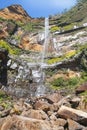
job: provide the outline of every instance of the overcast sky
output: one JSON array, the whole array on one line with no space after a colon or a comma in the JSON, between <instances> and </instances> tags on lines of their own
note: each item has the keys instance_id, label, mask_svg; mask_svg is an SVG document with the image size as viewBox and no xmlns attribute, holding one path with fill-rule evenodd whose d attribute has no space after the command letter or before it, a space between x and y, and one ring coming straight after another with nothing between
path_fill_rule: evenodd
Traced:
<instances>
[{"instance_id":1,"label":"overcast sky","mask_svg":"<svg viewBox=\"0 0 87 130\"><path fill-rule=\"evenodd\" d=\"M50 15L56 14L62 12L63 12L63 10L67 8L68 9L69 9L73 6L75 5L76 1L77 0L0 0L0 9L1 9L10 5L14 4L18 4L22 5L22 6L27 12L31 17L39 17L43 16L41 17L46 17Z\"/></svg>"}]
</instances>

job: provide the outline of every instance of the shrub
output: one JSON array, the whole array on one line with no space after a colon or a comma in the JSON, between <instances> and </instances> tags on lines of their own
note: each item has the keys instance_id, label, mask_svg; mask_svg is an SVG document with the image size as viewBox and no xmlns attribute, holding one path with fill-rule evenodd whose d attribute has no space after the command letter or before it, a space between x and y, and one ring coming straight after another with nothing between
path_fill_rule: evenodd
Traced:
<instances>
[{"instance_id":1,"label":"shrub","mask_svg":"<svg viewBox=\"0 0 87 130\"><path fill-rule=\"evenodd\" d=\"M0 40L0 46L1 48L5 48L9 53L9 54L13 54L18 55L20 51L18 51L20 50L12 46L8 43L2 40Z\"/></svg>"},{"instance_id":2,"label":"shrub","mask_svg":"<svg viewBox=\"0 0 87 130\"><path fill-rule=\"evenodd\" d=\"M57 26L53 26L55 27L51 27L51 32L60 31L60 28Z\"/></svg>"},{"instance_id":3,"label":"shrub","mask_svg":"<svg viewBox=\"0 0 87 130\"><path fill-rule=\"evenodd\" d=\"M79 81L77 77L73 77L75 78L70 78L68 82L68 83L70 86L74 86L78 84Z\"/></svg>"},{"instance_id":4,"label":"shrub","mask_svg":"<svg viewBox=\"0 0 87 130\"><path fill-rule=\"evenodd\" d=\"M59 77L59 78L54 80L52 83L53 86L58 86L59 87L64 86L64 81L63 77Z\"/></svg>"},{"instance_id":5,"label":"shrub","mask_svg":"<svg viewBox=\"0 0 87 130\"><path fill-rule=\"evenodd\" d=\"M64 79L63 77L58 77L60 78L55 79L52 83L53 86L58 87L72 87L76 86L79 82L78 78L76 77L68 79Z\"/></svg>"}]
</instances>

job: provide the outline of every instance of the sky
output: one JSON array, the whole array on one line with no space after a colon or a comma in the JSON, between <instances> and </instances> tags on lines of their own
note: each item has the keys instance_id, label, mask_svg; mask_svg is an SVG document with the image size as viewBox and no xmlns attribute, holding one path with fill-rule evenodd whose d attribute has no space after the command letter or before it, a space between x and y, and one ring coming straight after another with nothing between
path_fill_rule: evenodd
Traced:
<instances>
[{"instance_id":1,"label":"sky","mask_svg":"<svg viewBox=\"0 0 87 130\"><path fill-rule=\"evenodd\" d=\"M69 9L73 6L75 5L76 1L77 0L0 0L0 9L4 8L13 4L20 4L27 12L31 17L49 17L47 16L52 15L60 13L64 11L64 9Z\"/></svg>"}]
</instances>

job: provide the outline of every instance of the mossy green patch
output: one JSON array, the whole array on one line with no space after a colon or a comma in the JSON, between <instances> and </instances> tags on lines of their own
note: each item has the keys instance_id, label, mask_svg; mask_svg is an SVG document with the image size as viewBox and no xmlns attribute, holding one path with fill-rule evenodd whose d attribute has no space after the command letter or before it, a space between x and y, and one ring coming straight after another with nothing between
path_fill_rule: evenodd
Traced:
<instances>
[{"instance_id":1,"label":"mossy green patch","mask_svg":"<svg viewBox=\"0 0 87 130\"><path fill-rule=\"evenodd\" d=\"M71 58L75 56L76 53L77 55L77 51L76 50L72 50L59 57L54 57L47 60L48 65L49 64L52 64L63 61L63 60Z\"/></svg>"},{"instance_id":2,"label":"mossy green patch","mask_svg":"<svg viewBox=\"0 0 87 130\"><path fill-rule=\"evenodd\" d=\"M16 48L17 47L12 46L8 43L2 40L0 40L0 46L1 48L5 48L9 53L10 54L18 55L20 53L20 49Z\"/></svg>"}]
</instances>

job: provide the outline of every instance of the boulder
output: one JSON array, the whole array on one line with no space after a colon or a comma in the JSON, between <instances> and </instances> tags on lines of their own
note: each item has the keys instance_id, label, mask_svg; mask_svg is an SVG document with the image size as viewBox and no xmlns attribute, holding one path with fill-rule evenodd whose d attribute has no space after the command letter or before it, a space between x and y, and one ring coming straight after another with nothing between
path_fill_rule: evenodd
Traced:
<instances>
[{"instance_id":1,"label":"boulder","mask_svg":"<svg viewBox=\"0 0 87 130\"><path fill-rule=\"evenodd\" d=\"M31 110L23 112L21 115L27 117L37 119L43 120L47 119L48 121L48 116L47 115L44 111L40 110L35 110L31 109Z\"/></svg>"},{"instance_id":2,"label":"boulder","mask_svg":"<svg viewBox=\"0 0 87 130\"><path fill-rule=\"evenodd\" d=\"M63 119L59 118L56 120L52 120L50 121L52 126L54 126L56 128L57 126L57 128L61 126L64 127L66 125L67 121Z\"/></svg>"},{"instance_id":3,"label":"boulder","mask_svg":"<svg viewBox=\"0 0 87 130\"><path fill-rule=\"evenodd\" d=\"M44 101L39 100L38 102L37 100L34 106L36 110L37 109L38 111L38 109L41 110L45 111L45 112L49 111L50 107L50 104Z\"/></svg>"},{"instance_id":4,"label":"boulder","mask_svg":"<svg viewBox=\"0 0 87 130\"><path fill-rule=\"evenodd\" d=\"M3 123L4 124L0 125L0 130L63 130L65 129L61 126L57 127L59 126L55 124L55 125L50 123L49 121L40 120L36 119L29 118L21 116L14 116L12 117L7 117Z\"/></svg>"},{"instance_id":5,"label":"boulder","mask_svg":"<svg viewBox=\"0 0 87 130\"><path fill-rule=\"evenodd\" d=\"M64 106L60 106L62 107L58 110L58 115L62 118L67 119L71 119L85 126L87 126L87 113L80 110L78 110Z\"/></svg>"},{"instance_id":6,"label":"boulder","mask_svg":"<svg viewBox=\"0 0 87 130\"><path fill-rule=\"evenodd\" d=\"M74 121L75 120L68 119L68 129L71 130L83 130L84 129L85 130L85 127Z\"/></svg>"},{"instance_id":7,"label":"boulder","mask_svg":"<svg viewBox=\"0 0 87 130\"><path fill-rule=\"evenodd\" d=\"M78 106L81 100L79 97L75 97L72 99L71 100L70 102L72 107L73 108L79 107Z\"/></svg>"},{"instance_id":8,"label":"boulder","mask_svg":"<svg viewBox=\"0 0 87 130\"><path fill-rule=\"evenodd\" d=\"M53 103L50 107L50 111L55 112L57 112L59 108L59 104L57 103Z\"/></svg>"},{"instance_id":9,"label":"boulder","mask_svg":"<svg viewBox=\"0 0 87 130\"><path fill-rule=\"evenodd\" d=\"M79 94L87 90L87 83L85 83L83 84L76 89L76 94Z\"/></svg>"},{"instance_id":10,"label":"boulder","mask_svg":"<svg viewBox=\"0 0 87 130\"><path fill-rule=\"evenodd\" d=\"M46 98L47 99L49 103L56 103L60 101L62 97L63 96L59 93L52 93L54 94L47 95Z\"/></svg>"}]
</instances>

